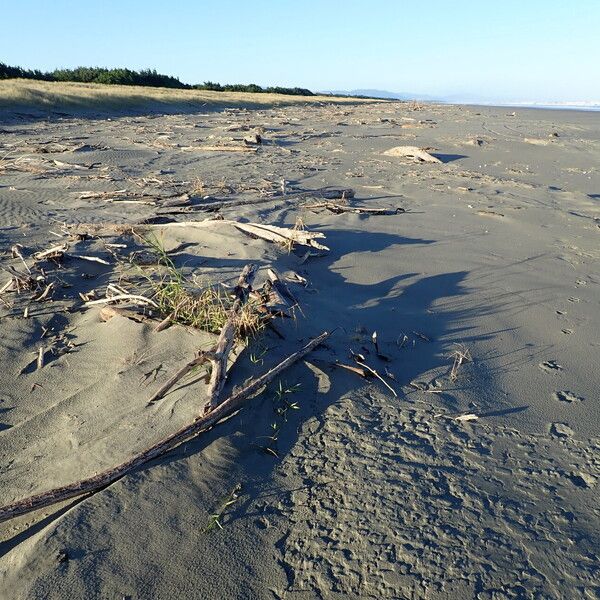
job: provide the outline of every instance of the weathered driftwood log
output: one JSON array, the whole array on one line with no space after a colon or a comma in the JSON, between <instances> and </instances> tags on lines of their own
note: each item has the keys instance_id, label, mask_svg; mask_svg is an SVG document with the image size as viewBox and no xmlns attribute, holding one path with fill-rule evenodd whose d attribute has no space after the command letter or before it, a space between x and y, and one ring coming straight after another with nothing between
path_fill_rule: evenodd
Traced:
<instances>
[{"instance_id":1,"label":"weathered driftwood log","mask_svg":"<svg viewBox=\"0 0 600 600\"><path fill-rule=\"evenodd\" d=\"M144 296L132 294L118 294L113 296L107 297L100 299L87 301L84 305L87 306L92 306L111 303L111 302L126 301L132 302L138 304L146 304L158 308L158 305L152 300Z\"/></svg>"},{"instance_id":2,"label":"weathered driftwood log","mask_svg":"<svg viewBox=\"0 0 600 600\"><path fill-rule=\"evenodd\" d=\"M287 228L253 223L246 223L234 222L235 226L242 231L251 235L271 242L283 244L291 243L308 246L317 249L329 251L329 248L317 242L316 239L325 238L325 234L318 232L312 232L305 230Z\"/></svg>"},{"instance_id":3,"label":"weathered driftwood log","mask_svg":"<svg viewBox=\"0 0 600 600\"><path fill-rule=\"evenodd\" d=\"M388 209L389 208L364 207L360 206L352 206L331 202L318 202L320 203L308 204L303 205L303 208L312 210L324 208L336 214L349 213L375 215L386 215L401 214L406 212L406 210L400 207Z\"/></svg>"},{"instance_id":4,"label":"weathered driftwood log","mask_svg":"<svg viewBox=\"0 0 600 600\"><path fill-rule=\"evenodd\" d=\"M194 208L198 210L211 211L216 211L227 207L251 205L266 203L270 202L300 200L313 197L332 200L350 199L355 196L355 191L351 188L321 188L312 190L281 190L268 192L264 197L256 198L236 198L232 199L214 198L203 200L202 204L198 204Z\"/></svg>"},{"instance_id":5,"label":"weathered driftwood log","mask_svg":"<svg viewBox=\"0 0 600 600\"><path fill-rule=\"evenodd\" d=\"M384 151L382 155L396 157L407 157L415 159L418 162L441 163L442 161L429 153L427 148L421 148L414 146L398 146Z\"/></svg>"},{"instance_id":6,"label":"weathered driftwood log","mask_svg":"<svg viewBox=\"0 0 600 600\"><path fill-rule=\"evenodd\" d=\"M212 152L256 152L257 148L256 146L240 145L206 145L204 146L189 146L179 148L183 151Z\"/></svg>"},{"instance_id":7,"label":"weathered driftwood log","mask_svg":"<svg viewBox=\"0 0 600 600\"><path fill-rule=\"evenodd\" d=\"M237 221L222 219L206 219L201 221L186 221L163 223L143 223L127 225L123 225L112 223L98 225L90 224L68 225L71 235L103 235L107 233L117 233L121 235L131 234L139 236L149 230L171 227L207 228L216 227L222 224L231 224L247 234L272 242L286 245L291 243L308 246L316 249L328 251L330 249L315 240L326 238L324 233L253 223L241 223Z\"/></svg>"},{"instance_id":8,"label":"weathered driftwood log","mask_svg":"<svg viewBox=\"0 0 600 600\"><path fill-rule=\"evenodd\" d=\"M239 278L238 283L234 290L235 300L229 312L227 320L222 328L215 348L208 356L212 366L208 394L209 400L208 405L209 409L214 409L218 405L221 392L225 384L226 373L228 358L235 341L239 315L251 291L251 286L257 271L257 265L250 264L245 266Z\"/></svg>"},{"instance_id":9,"label":"weathered driftwood log","mask_svg":"<svg viewBox=\"0 0 600 600\"><path fill-rule=\"evenodd\" d=\"M188 439L210 428L237 410L254 394L281 372L305 356L320 344L329 336L329 332L324 332L271 369L231 395L216 408L187 425L121 464L91 477L26 498L0 508L0 523L34 511L84 494L96 492L105 488L139 466L162 455Z\"/></svg>"}]
</instances>

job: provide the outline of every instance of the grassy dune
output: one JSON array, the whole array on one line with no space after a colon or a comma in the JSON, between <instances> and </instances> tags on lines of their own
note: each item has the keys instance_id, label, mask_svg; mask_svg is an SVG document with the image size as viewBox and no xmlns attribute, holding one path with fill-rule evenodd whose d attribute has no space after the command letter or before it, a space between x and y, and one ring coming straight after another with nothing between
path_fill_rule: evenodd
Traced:
<instances>
[{"instance_id":1,"label":"grassy dune","mask_svg":"<svg viewBox=\"0 0 600 600\"><path fill-rule=\"evenodd\" d=\"M0 108L11 108L24 106L50 110L59 109L109 110L144 110L173 112L225 107L261 107L313 103L324 103L355 104L379 101L353 98L325 96L295 96L265 93L219 92L200 90L182 90L162 88L58 82L50 82L22 79L9 79L0 81Z\"/></svg>"}]
</instances>

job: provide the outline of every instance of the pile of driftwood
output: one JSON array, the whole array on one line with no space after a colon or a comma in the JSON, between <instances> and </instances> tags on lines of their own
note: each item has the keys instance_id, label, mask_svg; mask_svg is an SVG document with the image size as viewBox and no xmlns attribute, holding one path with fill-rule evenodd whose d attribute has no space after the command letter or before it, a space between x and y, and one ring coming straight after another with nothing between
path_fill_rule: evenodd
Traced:
<instances>
[{"instance_id":1,"label":"pile of driftwood","mask_svg":"<svg viewBox=\"0 0 600 600\"><path fill-rule=\"evenodd\" d=\"M222 398L229 358L236 340L237 324L241 312L249 297L256 292L252 288L257 268L248 264L243 270L232 293L233 301L224 325L213 348L208 351L200 351L176 371L148 400L149 404L156 403L195 367L205 363L210 363L210 376L206 401L199 409L196 419L123 463L90 477L30 497L0 508L0 522L85 494L95 493L116 481L140 465L167 452L191 437L207 430L238 409L277 375L313 350L330 335L324 332L266 372L256 377L226 398ZM112 224L64 226L64 230L76 241L86 239L88 234L101 232L141 234L149 230L158 230L169 227L208 228L230 225L248 235L292 249L296 245L308 247L307 256L314 250L327 252L329 248L320 242L326 237L323 233L310 231L301 226L285 227L220 219L207 219L203 221L191 221L156 224L122 225ZM352 189L319 190L319 201L305 207L313 210L325 209L338 214L348 212L378 215L383 214L396 214L405 210L369 207L349 206L346 200L355 196ZM129 294L117 286L113 286L105 299L85 298L87 306L104 305L102 319L108 319L124 310L129 318L132 312L117 306L122 301L153 305L152 299ZM68 241L32 255L34 263L42 261L58 262L71 258L109 264L102 258L73 253ZM34 278L17 247L12 255L21 258L27 272L22 273L10 267L11 278L0 291L18 290L22 288L39 290L45 283ZM269 270L269 284L276 295L297 304L275 271ZM354 371L378 378L395 394L392 389L375 370L366 365L361 355L354 355ZM131 196L121 190L110 194L99 196L104 200L128 201ZM289 192L284 189L281 196L288 198L316 197L314 191ZM168 199L175 206L188 204L188 196L174 196ZM50 294L52 283L41 291L40 300ZM107 304L118 304L107 309Z\"/></svg>"},{"instance_id":2,"label":"pile of driftwood","mask_svg":"<svg viewBox=\"0 0 600 600\"><path fill-rule=\"evenodd\" d=\"M72 236L85 236L91 234L99 234L106 232L125 234L143 234L148 231L157 231L170 228L195 228L199 229L216 228L225 225L232 225L249 236L288 247L296 245L305 246L319 250L328 251L328 247L316 241L325 238L325 234L294 227L282 227L257 223L236 221L219 218L215 218L198 221L183 221L153 224L145 223L127 225L110 223L94 224L78 224L66 227Z\"/></svg>"},{"instance_id":3,"label":"pile of driftwood","mask_svg":"<svg viewBox=\"0 0 600 600\"><path fill-rule=\"evenodd\" d=\"M0 508L0 522L5 521L83 494L91 494L103 489L139 466L169 451L190 438L210 429L220 421L234 412L281 372L298 361L324 341L330 335L326 331L311 340L304 346L264 373L254 378L223 400L222 393L226 380L226 370L229 356L235 341L236 323L240 312L252 292L252 285L257 269L255 265L250 264L244 268L233 291L234 300L227 319L212 350L200 352L183 366L164 384L152 396L148 401L153 403L159 400L183 377L197 365L209 361L212 367L208 391L208 398L195 420L134 456L125 462L88 478L35 495Z\"/></svg>"},{"instance_id":4,"label":"pile of driftwood","mask_svg":"<svg viewBox=\"0 0 600 600\"><path fill-rule=\"evenodd\" d=\"M202 199L202 202L193 207L194 210L199 210L215 212L224 208L231 207L235 207L259 204L276 200L283 200L286 202L298 201L309 198L314 198L326 200L342 200L354 197L355 193L351 188L336 188L302 189L288 188L285 181L281 181L279 189L274 189L262 190L259 198L231 198L207 197ZM162 214L166 211L160 211Z\"/></svg>"}]
</instances>

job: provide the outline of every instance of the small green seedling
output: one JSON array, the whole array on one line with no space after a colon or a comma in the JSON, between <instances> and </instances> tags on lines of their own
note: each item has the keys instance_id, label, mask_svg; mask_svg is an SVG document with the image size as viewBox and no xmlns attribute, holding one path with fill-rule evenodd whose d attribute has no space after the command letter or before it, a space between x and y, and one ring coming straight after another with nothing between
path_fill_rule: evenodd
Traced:
<instances>
[{"instance_id":1,"label":"small green seedling","mask_svg":"<svg viewBox=\"0 0 600 600\"><path fill-rule=\"evenodd\" d=\"M237 484L229 495L225 497L219 506L219 510L210 516L209 522L204 531L207 532L215 528L222 530L223 526L222 520L226 509L235 503L239 497L242 488L241 484Z\"/></svg>"}]
</instances>

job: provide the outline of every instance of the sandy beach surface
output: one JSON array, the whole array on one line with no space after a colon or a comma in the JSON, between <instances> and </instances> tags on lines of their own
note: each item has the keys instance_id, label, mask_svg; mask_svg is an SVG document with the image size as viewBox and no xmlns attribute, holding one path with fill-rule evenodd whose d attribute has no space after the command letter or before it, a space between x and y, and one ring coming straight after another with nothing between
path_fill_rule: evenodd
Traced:
<instances>
[{"instance_id":1,"label":"sandy beach surface","mask_svg":"<svg viewBox=\"0 0 600 600\"><path fill-rule=\"evenodd\" d=\"M324 344L281 374L231 418L88 497L76 498L0 524L0 599L315 599L370 598L483 599L599 598L600 180L600 116L594 113L386 102L340 103L321 100L288 104L212 106L183 112L141 114L6 105L0 112L0 505L4 505L94 474L119 463L193 420L203 410L207 388L203 377L191 376L157 402L147 405L153 392L198 350L211 347L217 335L177 324L156 333L157 315L140 322L121 315L101 321L101 305L85 306L85 300L105 298L109 283L131 294L149 294L143 277L157 259L131 230L152 231L176 266L193 285L234 283L246 263L258 264L257 289L275 268L297 301L292 318L278 318L239 352L230 367L225 395L325 330L333 332ZM229 221L260 223L324 233L325 250L291 249L249 236ZM384 152L399 146L426 148L436 163ZM68 243L59 260L36 258L36 253ZM172 226L173 222L213 220L217 214L225 218L205 226ZM381 214L336 210L336 206L388 209ZM21 289L14 282L14 271L38 281ZM326 198L331 189L353 189L334 200ZM361 377L360 361L381 376ZM242 139L258 133L263 142L253 146Z\"/></svg>"}]
</instances>

